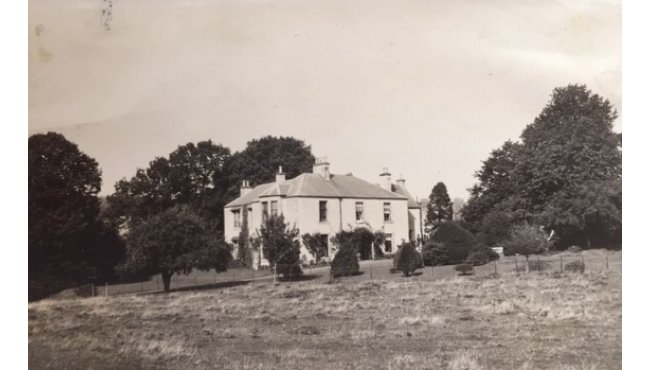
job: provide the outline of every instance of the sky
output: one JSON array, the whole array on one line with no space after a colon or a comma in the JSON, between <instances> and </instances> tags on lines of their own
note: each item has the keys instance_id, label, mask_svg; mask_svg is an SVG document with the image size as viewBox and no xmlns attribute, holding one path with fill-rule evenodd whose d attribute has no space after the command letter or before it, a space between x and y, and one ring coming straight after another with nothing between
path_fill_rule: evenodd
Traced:
<instances>
[{"instance_id":1,"label":"sky","mask_svg":"<svg viewBox=\"0 0 650 370\"><path fill-rule=\"evenodd\" d=\"M29 134L53 131L61 133L98 161L103 174L102 195L113 193L115 181L132 176L157 156L165 156L184 143L210 139L235 151L243 149L249 140L268 135L297 137L310 145L315 156L328 158L333 173L350 173L375 183L383 167L388 167L394 178L402 176L413 196L427 197L435 183L444 181L452 198L467 198L475 173L491 151L510 139L516 139L548 102L553 88L579 82L610 101L621 115L621 1L587 0L564 1L518 0L469 1L299 0L272 1L266 0L112 0L112 17L101 16L107 0L29 0ZM621 132L621 117L617 119L613 130Z\"/></svg>"}]
</instances>

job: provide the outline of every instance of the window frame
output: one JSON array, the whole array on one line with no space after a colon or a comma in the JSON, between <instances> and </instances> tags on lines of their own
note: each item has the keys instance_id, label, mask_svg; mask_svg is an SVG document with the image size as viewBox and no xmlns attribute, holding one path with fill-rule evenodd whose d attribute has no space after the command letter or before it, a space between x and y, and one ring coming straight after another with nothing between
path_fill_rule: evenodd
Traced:
<instances>
[{"instance_id":1,"label":"window frame","mask_svg":"<svg viewBox=\"0 0 650 370\"><path fill-rule=\"evenodd\" d=\"M326 222L328 221L328 217L327 200L319 200L319 222Z\"/></svg>"},{"instance_id":2,"label":"window frame","mask_svg":"<svg viewBox=\"0 0 650 370\"><path fill-rule=\"evenodd\" d=\"M390 202L384 202L383 205L383 211L384 219L384 223L392 223L392 206Z\"/></svg>"},{"instance_id":3,"label":"window frame","mask_svg":"<svg viewBox=\"0 0 650 370\"><path fill-rule=\"evenodd\" d=\"M363 201L359 201L355 202L355 219L357 222L365 220L364 219L364 213L365 208L364 203Z\"/></svg>"}]
</instances>

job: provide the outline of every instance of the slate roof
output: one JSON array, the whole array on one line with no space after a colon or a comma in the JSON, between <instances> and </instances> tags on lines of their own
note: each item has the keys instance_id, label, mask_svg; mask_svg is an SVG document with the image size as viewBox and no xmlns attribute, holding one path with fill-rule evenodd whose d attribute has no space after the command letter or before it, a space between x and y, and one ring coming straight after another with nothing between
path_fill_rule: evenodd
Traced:
<instances>
[{"instance_id":1,"label":"slate roof","mask_svg":"<svg viewBox=\"0 0 650 370\"><path fill-rule=\"evenodd\" d=\"M362 198L381 199L408 200L407 196L399 193L391 192L381 187L351 175L331 175L329 181L319 175L311 173L303 173L303 174L279 184L274 182L259 185L252 189L249 193L234 200L224 207L236 207L259 201L261 198L273 196L292 197L317 197L340 198Z\"/></svg>"},{"instance_id":2,"label":"slate roof","mask_svg":"<svg viewBox=\"0 0 650 370\"><path fill-rule=\"evenodd\" d=\"M403 195L403 196L407 197L408 201L408 208L421 208L421 204L412 197L412 196L405 187L398 183L396 184L392 184L392 191L397 194Z\"/></svg>"}]
</instances>

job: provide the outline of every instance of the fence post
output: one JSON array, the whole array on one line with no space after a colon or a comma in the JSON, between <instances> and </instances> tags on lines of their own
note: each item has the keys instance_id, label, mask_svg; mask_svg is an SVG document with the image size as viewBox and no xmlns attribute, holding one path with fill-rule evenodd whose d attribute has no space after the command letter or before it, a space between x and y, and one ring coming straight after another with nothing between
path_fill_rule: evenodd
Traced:
<instances>
[{"instance_id":1,"label":"fence post","mask_svg":"<svg viewBox=\"0 0 650 370\"><path fill-rule=\"evenodd\" d=\"M515 260L516 273L518 277L519 274L518 264L517 260L516 255L514 260Z\"/></svg>"},{"instance_id":2,"label":"fence post","mask_svg":"<svg viewBox=\"0 0 650 370\"><path fill-rule=\"evenodd\" d=\"M156 285L156 291L159 291L159 287L158 278L156 275L155 279Z\"/></svg>"},{"instance_id":3,"label":"fence post","mask_svg":"<svg viewBox=\"0 0 650 370\"><path fill-rule=\"evenodd\" d=\"M370 280L373 280L372 265L369 265L370 271Z\"/></svg>"},{"instance_id":4,"label":"fence post","mask_svg":"<svg viewBox=\"0 0 650 370\"><path fill-rule=\"evenodd\" d=\"M105 282L105 288L104 293L105 297L108 297L108 284L109 283Z\"/></svg>"},{"instance_id":5,"label":"fence post","mask_svg":"<svg viewBox=\"0 0 650 370\"><path fill-rule=\"evenodd\" d=\"M560 272L563 273L563 258L564 257L560 256Z\"/></svg>"},{"instance_id":6,"label":"fence post","mask_svg":"<svg viewBox=\"0 0 650 370\"><path fill-rule=\"evenodd\" d=\"M95 290L94 283L91 283L92 297L96 296L95 295Z\"/></svg>"},{"instance_id":7,"label":"fence post","mask_svg":"<svg viewBox=\"0 0 650 370\"><path fill-rule=\"evenodd\" d=\"M274 279L273 281L275 285L277 282L277 266L278 265L274 264Z\"/></svg>"},{"instance_id":8,"label":"fence post","mask_svg":"<svg viewBox=\"0 0 650 370\"><path fill-rule=\"evenodd\" d=\"M609 270L608 257L608 255L606 255L606 270Z\"/></svg>"},{"instance_id":9,"label":"fence post","mask_svg":"<svg viewBox=\"0 0 650 370\"><path fill-rule=\"evenodd\" d=\"M497 262L495 259L494 264L494 273L495 279L498 275L497 268Z\"/></svg>"},{"instance_id":10,"label":"fence post","mask_svg":"<svg viewBox=\"0 0 650 370\"><path fill-rule=\"evenodd\" d=\"M143 282L140 282L141 293L143 293L144 289L143 288Z\"/></svg>"}]
</instances>

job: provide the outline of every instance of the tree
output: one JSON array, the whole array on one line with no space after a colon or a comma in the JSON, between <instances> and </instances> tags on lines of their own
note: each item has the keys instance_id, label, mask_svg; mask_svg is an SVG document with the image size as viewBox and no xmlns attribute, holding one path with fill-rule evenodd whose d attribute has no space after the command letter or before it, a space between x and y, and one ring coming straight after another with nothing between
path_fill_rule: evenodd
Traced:
<instances>
[{"instance_id":1,"label":"tree","mask_svg":"<svg viewBox=\"0 0 650 370\"><path fill-rule=\"evenodd\" d=\"M482 243L486 244L488 246L493 247L510 237L512 226L512 219L506 212L494 211L489 213L482 219L480 229L478 236Z\"/></svg>"},{"instance_id":2,"label":"tree","mask_svg":"<svg viewBox=\"0 0 650 370\"><path fill-rule=\"evenodd\" d=\"M462 198L457 197L453 199L452 204L453 214L452 219L455 220L461 220L462 218L462 210L464 206L465 202Z\"/></svg>"},{"instance_id":3,"label":"tree","mask_svg":"<svg viewBox=\"0 0 650 370\"><path fill-rule=\"evenodd\" d=\"M501 151L494 152L477 175L480 182L472 189L472 197L462 212L466 220L477 225L489 212L500 211L509 212L515 222L527 221L542 224L557 232L561 246L580 244L587 247L594 245L604 246L621 243L621 178L622 172L621 135L612 131L613 121L618 115L608 101L590 91L583 85L569 85L554 90L550 101L537 118L522 131L520 144L507 143Z\"/></svg>"},{"instance_id":4,"label":"tree","mask_svg":"<svg viewBox=\"0 0 650 370\"><path fill-rule=\"evenodd\" d=\"M302 275L302 269L300 265L300 245L298 239L298 230L285 224L284 215L272 215L268 217L261 226L259 230L259 234L262 246L264 256L272 266L276 268L276 272L282 275L287 279L291 279L296 278Z\"/></svg>"},{"instance_id":5,"label":"tree","mask_svg":"<svg viewBox=\"0 0 650 370\"><path fill-rule=\"evenodd\" d=\"M61 134L51 132L33 135L28 139L28 204L29 300L38 299L56 291L87 280L91 277L102 273L110 275L114 259L102 259L101 256L119 255L119 244L109 242L107 235L111 233L110 228L102 223L99 216L99 201L97 195L100 190L101 180L101 173L95 160L79 150L76 144L69 141Z\"/></svg>"},{"instance_id":6,"label":"tree","mask_svg":"<svg viewBox=\"0 0 650 370\"><path fill-rule=\"evenodd\" d=\"M333 277L346 276L351 276L359 274L360 268L358 260L356 247L350 241L344 241L339 247L338 251L337 251L331 264L331 272Z\"/></svg>"},{"instance_id":7,"label":"tree","mask_svg":"<svg viewBox=\"0 0 650 370\"><path fill-rule=\"evenodd\" d=\"M230 154L230 150L209 140L195 143L189 143L179 147L169 155L169 158L158 157L151 161L147 169L138 169L134 177L129 180L122 179L115 186L115 193L107 197L108 207L107 215L113 219L115 224L124 229L172 207L181 204L191 206L194 211L212 223L215 229L220 230L223 226L223 207L225 203L225 196L228 186L224 165Z\"/></svg>"},{"instance_id":8,"label":"tree","mask_svg":"<svg viewBox=\"0 0 650 370\"><path fill-rule=\"evenodd\" d=\"M248 220L248 207L243 207L242 212L242 220L240 232L237 241L237 260L241 262L243 266L252 266L252 250L250 246L251 243L249 239Z\"/></svg>"},{"instance_id":9,"label":"tree","mask_svg":"<svg viewBox=\"0 0 650 370\"><path fill-rule=\"evenodd\" d=\"M424 245L422 251L423 263L427 266L435 266L444 265L448 264L449 260L449 253L447 247L442 243L429 239Z\"/></svg>"},{"instance_id":10,"label":"tree","mask_svg":"<svg viewBox=\"0 0 650 370\"><path fill-rule=\"evenodd\" d=\"M304 245L314 258L314 262L318 263L323 256L327 255L328 251L328 243L327 239L322 238L321 235L316 233L312 234L307 233L302 235L302 240Z\"/></svg>"},{"instance_id":11,"label":"tree","mask_svg":"<svg viewBox=\"0 0 650 370\"><path fill-rule=\"evenodd\" d=\"M131 271L138 271L143 270L153 273L161 273L165 292L169 292L171 277L175 274L183 273L188 274L195 268L206 270L214 268L217 272L225 271L231 258L230 250L226 244L210 229L205 221L187 206L179 205L161 212L138 223L127 234L127 257L123 269Z\"/></svg>"},{"instance_id":12,"label":"tree","mask_svg":"<svg viewBox=\"0 0 650 370\"><path fill-rule=\"evenodd\" d=\"M399 247L393 258L393 268L398 270L402 272L405 277L411 276L414 271L418 268L422 267L422 258L419 253L416 249L413 243L407 242L399 246Z\"/></svg>"},{"instance_id":13,"label":"tree","mask_svg":"<svg viewBox=\"0 0 650 370\"><path fill-rule=\"evenodd\" d=\"M515 254L519 254L525 256L526 260L526 272L529 272L529 255L544 253L549 250L550 246L546 233L542 230L540 226L537 226L526 224L515 225L509 239L501 243L501 245L504 249L504 254L510 255Z\"/></svg>"},{"instance_id":14,"label":"tree","mask_svg":"<svg viewBox=\"0 0 650 370\"><path fill-rule=\"evenodd\" d=\"M228 201L236 198L239 194L239 184L244 180L248 180L253 186L268 182L273 181L278 168L282 166L284 172L289 179L306 172L311 172L315 159L311 152L311 148L302 141L291 137L280 137L266 136L259 139L249 141L243 151L235 153L227 160L227 167L229 188L226 197Z\"/></svg>"},{"instance_id":15,"label":"tree","mask_svg":"<svg viewBox=\"0 0 650 370\"><path fill-rule=\"evenodd\" d=\"M472 247L478 243L478 242L472 233L460 226L458 222L450 221L441 224L432 235L430 240L443 244L447 248L449 263L455 264L463 261L467 258Z\"/></svg>"},{"instance_id":16,"label":"tree","mask_svg":"<svg viewBox=\"0 0 650 370\"><path fill-rule=\"evenodd\" d=\"M443 221L452 220L453 214L453 206L444 183L438 182L433 188L429 197L429 202L427 206L427 213L425 225L426 229L430 233L438 227Z\"/></svg>"}]
</instances>

